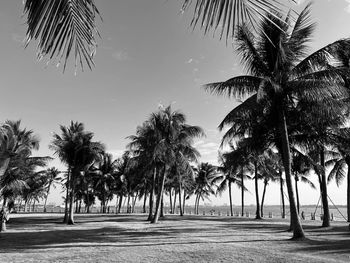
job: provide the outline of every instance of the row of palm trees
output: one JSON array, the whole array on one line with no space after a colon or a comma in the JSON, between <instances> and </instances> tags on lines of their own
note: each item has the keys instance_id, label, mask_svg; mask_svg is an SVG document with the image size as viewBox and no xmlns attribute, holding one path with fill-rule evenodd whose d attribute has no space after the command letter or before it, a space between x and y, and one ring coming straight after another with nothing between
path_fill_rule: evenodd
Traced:
<instances>
[{"instance_id":1,"label":"row of palm trees","mask_svg":"<svg viewBox=\"0 0 350 263\"><path fill-rule=\"evenodd\" d=\"M348 115L350 39L342 39L328 45L311 54L307 54L308 46L315 26L310 17L310 3L298 16L295 23L291 23L290 16L277 13L270 15L260 23L258 32L254 33L248 25L239 26L236 38L237 50L247 71L247 75L235 77L223 82L207 84L205 88L214 94L231 96L245 99L242 103L231 111L224 119L219 126L221 130L228 128L223 138L223 144L235 141L238 149L249 154L240 155L254 160L255 178L259 173L259 158L269 150L278 153L282 161L290 204L291 224L294 239L304 238L304 232L298 214L292 182L293 171L297 182L299 170L292 167L297 163L292 154L302 156L303 162L311 166L318 178L324 211L323 222L322 226L327 227L330 223L328 203L326 167L336 163L335 169L330 176L344 176L344 162L348 155L347 146L349 138L347 124Z\"/></svg>"}]
</instances>

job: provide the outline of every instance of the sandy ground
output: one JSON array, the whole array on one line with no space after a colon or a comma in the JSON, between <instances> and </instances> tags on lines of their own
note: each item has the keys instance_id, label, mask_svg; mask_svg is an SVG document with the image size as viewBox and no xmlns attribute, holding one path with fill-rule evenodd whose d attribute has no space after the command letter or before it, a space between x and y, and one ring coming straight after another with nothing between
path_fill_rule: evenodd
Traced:
<instances>
[{"instance_id":1,"label":"sandy ground","mask_svg":"<svg viewBox=\"0 0 350 263\"><path fill-rule=\"evenodd\" d=\"M303 221L308 240L304 241L290 241L291 233L287 232L288 220L267 219L258 221L246 218L199 216L168 216L157 225L147 223L144 215L81 215L76 217L77 224L73 226L67 226L61 223L62 215L16 215L8 226L8 231L0 234L0 262L197 262L328 262L350 262L350 232L347 223L334 223L332 227L325 229L319 227L320 222L310 221Z\"/></svg>"}]
</instances>

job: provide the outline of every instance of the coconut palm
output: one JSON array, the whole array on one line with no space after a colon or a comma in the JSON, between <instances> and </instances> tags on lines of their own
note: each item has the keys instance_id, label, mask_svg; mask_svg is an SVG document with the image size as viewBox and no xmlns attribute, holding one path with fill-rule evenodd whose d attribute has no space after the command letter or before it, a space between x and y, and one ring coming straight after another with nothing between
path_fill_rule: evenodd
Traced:
<instances>
[{"instance_id":1,"label":"coconut palm","mask_svg":"<svg viewBox=\"0 0 350 263\"><path fill-rule=\"evenodd\" d=\"M218 172L217 167L211 164L207 163L200 163L196 169L195 170L195 182L193 194L196 196L195 203L195 213L198 214L199 212L199 203L201 198L204 202L204 199L208 199L210 195L215 195L216 193L216 179L219 175L220 176Z\"/></svg>"},{"instance_id":2,"label":"coconut palm","mask_svg":"<svg viewBox=\"0 0 350 263\"><path fill-rule=\"evenodd\" d=\"M61 126L60 127L62 135L55 134L50 146L64 163L67 164L68 168L67 182L66 207L68 209L68 198L69 200L69 214L67 209L65 211L65 221L69 224L74 224L74 212L73 208L74 200L74 194L76 181L79 175L84 169L87 166L91 165L103 151L104 147L101 143L92 141L93 133L85 131L83 123L74 122L72 121L69 127Z\"/></svg>"},{"instance_id":3,"label":"coconut palm","mask_svg":"<svg viewBox=\"0 0 350 263\"><path fill-rule=\"evenodd\" d=\"M227 155L223 154L220 154L219 159L221 166L218 167L219 176L217 178L219 181L217 192L220 195L228 189L229 190L228 192L230 204L230 213L232 217L233 215L233 211L232 192L232 184L236 185L244 191L245 191L244 186L242 182L242 178L239 177L239 173L236 168L236 167L230 164L230 160L227 160Z\"/></svg>"},{"instance_id":4,"label":"coconut palm","mask_svg":"<svg viewBox=\"0 0 350 263\"><path fill-rule=\"evenodd\" d=\"M160 183L157 197L155 215L151 223L157 223L160 210L160 205L163 194L165 180L172 168L175 164L180 167L186 173L192 173L192 169L190 162L196 161L199 154L193 147L193 139L204 135L203 130L197 126L191 126L186 124L186 118L184 114L178 111L172 111L171 106L164 108L162 108L156 113L152 115L150 120L157 134L159 139L155 148L155 154L160 161L161 165Z\"/></svg>"},{"instance_id":5,"label":"coconut palm","mask_svg":"<svg viewBox=\"0 0 350 263\"><path fill-rule=\"evenodd\" d=\"M290 204L291 222L293 233L293 239L304 238L304 233L297 212L291 180L291 161L290 144L288 134L288 112L298 104L298 98L302 98L310 103L314 102L321 103L326 107L337 98L348 97L348 92L344 85L341 75L344 69L343 64L337 59L339 50L350 50L350 39L344 39L332 43L310 55L306 56L307 46L314 28L310 18L310 4L305 9L300 13L295 23L291 27L288 16L281 23L282 15L276 14L279 19L270 16L270 19L265 19L261 22L259 32L257 36L250 32L248 25L240 27L236 40L240 55L249 75L236 77L223 82L214 83L206 85L207 90L220 95L225 94L229 96L252 96L240 105L240 110L244 109L249 112L249 103L253 100L258 101L263 108L264 115L275 120L275 125L270 128L276 132L276 137L280 138L280 142L277 146L282 155ZM233 110L231 114L231 118L238 112ZM271 20L278 25L281 29L272 24Z\"/></svg>"}]
</instances>

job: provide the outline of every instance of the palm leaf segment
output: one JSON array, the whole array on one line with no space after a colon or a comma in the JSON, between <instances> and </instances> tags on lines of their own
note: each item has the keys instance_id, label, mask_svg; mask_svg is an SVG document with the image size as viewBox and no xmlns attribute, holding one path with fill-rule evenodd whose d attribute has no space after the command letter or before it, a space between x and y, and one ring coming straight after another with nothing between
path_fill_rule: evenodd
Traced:
<instances>
[{"instance_id":1,"label":"palm leaf segment","mask_svg":"<svg viewBox=\"0 0 350 263\"><path fill-rule=\"evenodd\" d=\"M94 64L93 59L97 45L94 37L98 33L95 21L96 14L99 14L93 0L24 0L24 11L27 15L27 21L28 27L26 45L33 39L38 40L38 60L47 55L50 60L57 56L59 64L64 58L64 70L66 67L67 61L72 52L74 54L76 68L79 62L82 69L84 68L84 62L91 69Z\"/></svg>"},{"instance_id":2,"label":"palm leaf segment","mask_svg":"<svg viewBox=\"0 0 350 263\"><path fill-rule=\"evenodd\" d=\"M267 18L267 13L272 14L275 12L280 11L283 6L282 1L274 0L194 0L184 0L183 6L182 10L186 10L194 1L194 12L191 24L193 27L200 26L206 34L212 29L215 31L221 27L220 40L224 35L226 39L234 38L236 27L248 22L254 27L258 24L257 22L264 18Z\"/></svg>"}]
</instances>

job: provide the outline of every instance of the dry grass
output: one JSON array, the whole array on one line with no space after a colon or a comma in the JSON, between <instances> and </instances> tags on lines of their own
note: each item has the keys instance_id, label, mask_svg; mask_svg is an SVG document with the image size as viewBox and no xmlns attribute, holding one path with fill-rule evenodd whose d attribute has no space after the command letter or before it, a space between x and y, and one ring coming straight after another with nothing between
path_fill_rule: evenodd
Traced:
<instances>
[{"instance_id":1,"label":"dry grass","mask_svg":"<svg viewBox=\"0 0 350 263\"><path fill-rule=\"evenodd\" d=\"M147 223L144 215L82 215L76 217L77 224L73 226L67 226L61 223L62 217L57 215L45 216L39 215L21 216L11 219L7 232L0 234L0 262L197 262L346 262L350 262L350 234L347 223L337 223L330 228L324 230L315 225L321 222L309 221L303 222L309 241L290 241L291 233L287 232L288 224L287 220L268 219L259 221L245 218L186 216L182 218L178 216L169 216L158 224L154 225Z\"/></svg>"}]
</instances>

